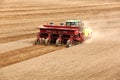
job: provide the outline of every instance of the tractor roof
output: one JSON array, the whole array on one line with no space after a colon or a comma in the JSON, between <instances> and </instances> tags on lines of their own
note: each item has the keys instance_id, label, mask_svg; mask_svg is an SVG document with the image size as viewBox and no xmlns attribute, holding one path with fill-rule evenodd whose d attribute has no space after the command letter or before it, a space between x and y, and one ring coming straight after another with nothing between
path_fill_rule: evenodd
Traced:
<instances>
[{"instance_id":1,"label":"tractor roof","mask_svg":"<svg viewBox=\"0 0 120 80\"><path fill-rule=\"evenodd\" d=\"M80 20L68 20L65 22L83 22Z\"/></svg>"}]
</instances>

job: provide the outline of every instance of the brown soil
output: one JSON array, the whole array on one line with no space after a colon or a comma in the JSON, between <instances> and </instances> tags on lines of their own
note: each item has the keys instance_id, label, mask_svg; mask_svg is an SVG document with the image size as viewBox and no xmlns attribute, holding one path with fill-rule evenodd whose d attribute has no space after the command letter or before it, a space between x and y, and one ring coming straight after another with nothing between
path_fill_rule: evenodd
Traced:
<instances>
[{"instance_id":1,"label":"brown soil","mask_svg":"<svg viewBox=\"0 0 120 80\"><path fill-rule=\"evenodd\" d=\"M39 46L34 45L34 46L27 47L19 49L16 50L3 53L0 54L0 67L2 67L17 63L18 62L19 62L32 58L43 55L44 54L45 54L58 50L65 48L66 47L60 46L62 47L57 47L50 45L52 46L41 46L37 45Z\"/></svg>"},{"instance_id":2,"label":"brown soil","mask_svg":"<svg viewBox=\"0 0 120 80\"><path fill-rule=\"evenodd\" d=\"M4 0L0 2L0 80L120 80L120 25L120 1L118 0L76 0L33 0ZM37 46L33 45L33 38L35 38L38 31L40 31L36 27L42 24L45 24L50 22L54 22L58 24L68 19L82 19L86 26L90 26L93 30L93 35L91 39L85 41L85 43L69 48L65 48L65 46L55 47L54 45L48 46L41 45Z\"/></svg>"}]
</instances>

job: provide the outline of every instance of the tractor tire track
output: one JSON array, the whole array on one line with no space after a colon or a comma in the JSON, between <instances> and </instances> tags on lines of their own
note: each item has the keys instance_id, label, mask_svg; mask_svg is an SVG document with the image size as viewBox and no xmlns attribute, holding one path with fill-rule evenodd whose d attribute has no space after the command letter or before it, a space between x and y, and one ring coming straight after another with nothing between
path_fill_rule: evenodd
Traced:
<instances>
[{"instance_id":1,"label":"tractor tire track","mask_svg":"<svg viewBox=\"0 0 120 80\"><path fill-rule=\"evenodd\" d=\"M3 67L13 64L26 60L36 57L46 54L51 52L65 48L65 46L57 47L55 45L51 46L53 45L49 46L39 45L38 46L36 45L32 46L31 46L19 49L7 52L3 53L0 54L0 68Z\"/></svg>"}]
</instances>

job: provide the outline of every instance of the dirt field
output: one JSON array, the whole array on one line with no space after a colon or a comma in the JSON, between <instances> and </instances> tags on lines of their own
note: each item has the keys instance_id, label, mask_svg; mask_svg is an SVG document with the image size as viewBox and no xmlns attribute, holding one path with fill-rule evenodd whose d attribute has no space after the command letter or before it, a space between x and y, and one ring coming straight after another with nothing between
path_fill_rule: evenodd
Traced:
<instances>
[{"instance_id":1,"label":"dirt field","mask_svg":"<svg viewBox=\"0 0 120 80\"><path fill-rule=\"evenodd\" d=\"M1 0L0 3L0 80L120 80L120 0L28 0ZM37 26L51 22L55 22L57 24L63 22L68 19L79 19L83 20L86 26L92 27L93 31L93 35L91 39L86 41L82 44L66 49L64 45L60 47L55 47L54 45L48 46L41 45L37 46L33 45L36 35L39 30L36 29Z\"/></svg>"}]
</instances>

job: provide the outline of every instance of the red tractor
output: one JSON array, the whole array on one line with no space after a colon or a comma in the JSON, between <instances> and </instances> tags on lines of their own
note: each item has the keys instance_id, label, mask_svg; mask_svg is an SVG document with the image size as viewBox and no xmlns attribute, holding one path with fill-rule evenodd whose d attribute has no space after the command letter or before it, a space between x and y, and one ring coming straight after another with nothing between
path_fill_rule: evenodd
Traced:
<instances>
[{"instance_id":1,"label":"red tractor","mask_svg":"<svg viewBox=\"0 0 120 80\"><path fill-rule=\"evenodd\" d=\"M67 47L69 47L74 44L82 43L85 39L85 37L83 31L83 27L82 29L83 24L82 21L78 20L67 20L64 26L64 23L62 23L59 25L55 25L52 23L51 23L48 25L43 25L39 27L40 31L37 35L37 39L35 43L36 44L43 44L48 45L52 43L55 43L57 47L58 46L59 46L64 43L65 43Z\"/></svg>"}]
</instances>

